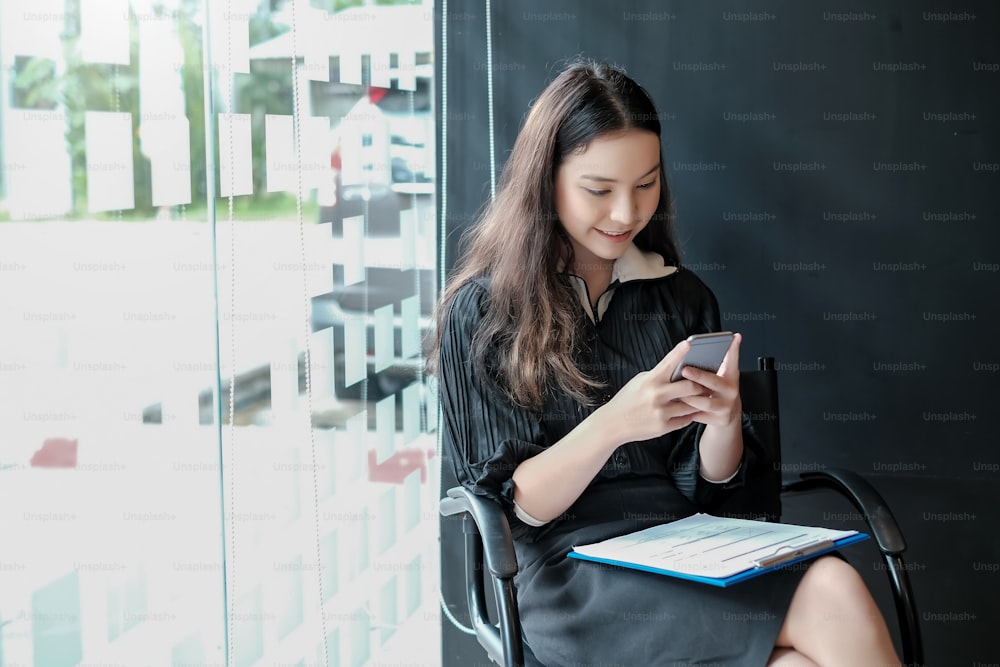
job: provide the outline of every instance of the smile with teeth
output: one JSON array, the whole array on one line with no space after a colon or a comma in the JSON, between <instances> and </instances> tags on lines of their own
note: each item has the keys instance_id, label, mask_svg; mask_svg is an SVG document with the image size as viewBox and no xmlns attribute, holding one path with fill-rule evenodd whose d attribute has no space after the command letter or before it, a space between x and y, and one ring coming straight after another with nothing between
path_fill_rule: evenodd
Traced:
<instances>
[{"instance_id":1,"label":"smile with teeth","mask_svg":"<svg viewBox=\"0 0 1000 667\"><path fill-rule=\"evenodd\" d=\"M617 238L628 235L630 232L628 231L612 232L599 229L597 231L602 234L609 237L613 238Z\"/></svg>"}]
</instances>

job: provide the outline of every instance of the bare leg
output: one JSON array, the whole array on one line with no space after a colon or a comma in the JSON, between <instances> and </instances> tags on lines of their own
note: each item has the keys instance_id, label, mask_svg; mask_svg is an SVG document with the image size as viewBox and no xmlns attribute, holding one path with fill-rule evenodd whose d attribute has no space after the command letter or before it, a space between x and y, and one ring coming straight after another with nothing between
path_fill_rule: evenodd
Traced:
<instances>
[{"instance_id":1,"label":"bare leg","mask_svg":"<svg viewBox=\"0 0 1000 667\"><path fill-rule=\"evenodd\" d=\"M816 663L801 654L790 648L777 648L771 655L766 667L819 667Z\"/></svg>"},{"instance_id":2,"label":"bare leg","mask_svg":"<svg viewBox=\"0 0 1000 667\"><path fill-rule=\"evenodd\" d=\"M882 667L900 664L885 622L861 577L850 565L836 557L822 557L812 564L803 577L793 597L776 643L777 647L787 647L825 667Z\"/></svg>"}]
</instances>

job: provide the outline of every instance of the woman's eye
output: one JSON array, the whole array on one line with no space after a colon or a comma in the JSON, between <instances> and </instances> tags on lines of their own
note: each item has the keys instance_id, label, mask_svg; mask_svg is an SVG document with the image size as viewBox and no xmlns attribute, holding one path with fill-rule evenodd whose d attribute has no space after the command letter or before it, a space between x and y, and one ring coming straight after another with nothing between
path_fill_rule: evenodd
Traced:
<instances>
[{"instance_id":1,"label":"woman's eye","mask_svg":"<svg viewBox=\"0 0 1000 667\"><path fill-rule=\"evenodd\" d=\"M595 190L587 188L583 188L590 194L596 196L603 196L609 193L611 190Z\"/></svg>"},{"instance_id":2,"label":"woman's eye","mask_svg":"<svg viewBox=\"0 0 1000 667\"><path fill-rule=\"evenodd\" d=\"M640 189L648 189L654 186L656 182L655 180L647 183L641 184L637 187Z\"/></svg>"}]
</instances>

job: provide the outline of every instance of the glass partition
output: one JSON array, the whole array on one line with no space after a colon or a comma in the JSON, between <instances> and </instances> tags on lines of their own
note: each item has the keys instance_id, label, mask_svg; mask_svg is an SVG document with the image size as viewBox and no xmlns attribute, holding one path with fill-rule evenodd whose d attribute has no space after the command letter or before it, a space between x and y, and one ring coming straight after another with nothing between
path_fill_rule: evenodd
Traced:
<instances>
[{"instance_id":1,"label":"glass partition","mask_svg":"<svg viewBox=\"0 0 1000 667\"><path fill-rule=\"evenodd\" d=\"M436 409L423 369L422 345L436 294L432 7L428 4L217 0L5 0L0 6L0 327L0 526L0 667L102 665L226 666L441 664L438 619Z\"/></svg>"}]
</instances>

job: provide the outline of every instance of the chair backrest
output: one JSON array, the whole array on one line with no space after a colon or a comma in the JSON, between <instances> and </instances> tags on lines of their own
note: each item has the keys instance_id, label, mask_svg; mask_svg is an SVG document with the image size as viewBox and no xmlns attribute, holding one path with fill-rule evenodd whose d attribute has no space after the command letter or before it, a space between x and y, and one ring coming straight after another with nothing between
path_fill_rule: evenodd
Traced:
<instances>
[{"instance_id":1,"label":"chair backrest","mask_svg":"<svg viewBox=\"0 0 1000 667\"><path fill-rule=\"evenodd\" d=\"M756 465L747 471L746 483L740 488L733 491L716 511L718 514L743 518L762 518L769 521L779 521L781 514L781 470L780 430L777 374L772 357L759 357L758 370L741 372L740 383L742 406L751 419L757 437L756 441L745 441L745 445L753 451Z\"/></svg>"}]
</instances>

